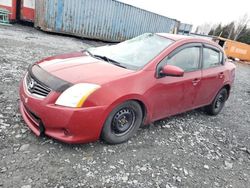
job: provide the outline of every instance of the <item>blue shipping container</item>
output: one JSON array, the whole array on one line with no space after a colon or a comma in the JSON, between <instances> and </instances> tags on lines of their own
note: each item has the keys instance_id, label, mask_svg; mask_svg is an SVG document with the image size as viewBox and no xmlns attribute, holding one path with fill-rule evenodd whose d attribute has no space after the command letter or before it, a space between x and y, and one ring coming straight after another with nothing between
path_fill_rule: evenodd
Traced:
<instances>
[{"instance_id":1,"label":"blue shipping container","mask_svg":"<svg viewBox=\"0 0 250 188\"><path fill-rule=\"evenodd\" d=\"M180 24L178 30L178 34L189 35L192 29L192 25L191 24L181 23Z\"/></svg>"},{"instance_id":2,"label":"blue shipping container","mask_svg":"<svg viewBox=\"0 0 250 188\"><path fill-rule=\"evenodd\" d=\"M173 33L180 23L177 20L165 17L142 9L113 0L40 0L36 0L36 7L35 26L43 30L52 32L69 34L82 37L116 42L126 40L144 33L149 32L155 33L158 32L162 32Z\"/></svg>"}]
</instances>

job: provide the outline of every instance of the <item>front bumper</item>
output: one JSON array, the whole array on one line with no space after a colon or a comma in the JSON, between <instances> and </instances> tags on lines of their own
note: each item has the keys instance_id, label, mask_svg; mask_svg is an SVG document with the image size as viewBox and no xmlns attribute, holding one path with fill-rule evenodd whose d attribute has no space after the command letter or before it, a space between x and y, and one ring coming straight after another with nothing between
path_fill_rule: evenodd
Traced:
<instances>
[{"instance_id":1,"label":"front bumper","mask_svg":"<svg viewBox=\"0 0 250 188\"><path fill-rule=\"evenodd\" d=\"M55 92L51 92L45 99L36 98L26 92L25 85L21 82L19 91L20 97L20 111L24 120L30 129L39 137L43 133L48 136L67 143L84 143L98 140L105 120L104 110L105 112L106 107L100 106L96 107L80 108L71 108L54 105L55 101L59 94Z\"/></svg>"}]
</instances>

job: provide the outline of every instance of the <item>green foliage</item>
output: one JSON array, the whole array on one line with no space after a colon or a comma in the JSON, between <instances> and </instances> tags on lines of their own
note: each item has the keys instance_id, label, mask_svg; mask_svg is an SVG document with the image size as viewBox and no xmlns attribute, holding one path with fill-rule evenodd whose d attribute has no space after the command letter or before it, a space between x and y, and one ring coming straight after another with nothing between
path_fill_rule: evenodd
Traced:
<instances>
[{"instance_id":1,"label":"green foliage","mask_svg":"<svg viewBox=\"0 0 250 188\"><path fill-rule=\"evenodd\" d=\"M215 31L212 27L208 34L209 35L214 35L214 31Z\"/></svg>"},{"instance_id":2,"label":"green foliage","mask_svg":"<svg viewBox=\"0 0 250 188\"><path fill-rule=\"evenodd\" d=\"M221 37L230 39L234 40L234 38L237 38L237 41L245 43L250 44L250 28L247 27L247 25L244 25L244 28L238 33L237 33L235 28L235 24L234 22L230 22L232 23L223 26L220 24L218 24L215 28L211 28L210 33L209 31L208 35L218 36L222 36ZM237 36L237 37L234 36L238 35Z\"/></svg>"},{"instance_id":3,"label":"green foliage","mask_svg":"<svg viewBox=\"0 0 250 188\"><path fill-rule=\"evenodd\" d=\"M250 28L248 29L247 29L243 32L242 33L237 40L237 41L249 44L250 46Z\"/></svg>"},{"instance_id":4,"label":"green foliage","mask_svg":"<svg viewBox=\"0 0 250 188\"><path fill-rule=\"evenodd\" d=\"M222 31L222 27L220 23L215 29L214 32L213 36L214 35L215 36L219 36L220 35Z\"/></svg>"}]
</instances>

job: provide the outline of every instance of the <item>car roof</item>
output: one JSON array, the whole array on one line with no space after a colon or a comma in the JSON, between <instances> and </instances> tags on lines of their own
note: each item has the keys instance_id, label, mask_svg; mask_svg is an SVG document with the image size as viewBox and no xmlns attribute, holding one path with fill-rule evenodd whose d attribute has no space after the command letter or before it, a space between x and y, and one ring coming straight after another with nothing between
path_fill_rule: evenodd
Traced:
<instances>
[{"instance_id":1,"label":"car roof","mask_svg":"<svg viewBox=\"0 0 250 188\"><path fill-rule=\"evenodd\" d=\"M178 41L182 40L186 41L188 40L190 42L195 42L206 43L214 46L222 50L223 52L223 48L213 41L208 39L198 37L183 35L176 34L164 33L157 33L157 35L170 39L174 41Z\"/></svg>"},{"instance_id":2,"label":"car roof","mask_svg":"<svg viewBox=\"0 0 250 188\"><path fill-rule=\"evenodd\" d=\"M190 39L194 38L194 37L183 35L176 34L164 33L158 33L156 34L170 39L175 41L185 39Z\"/></svg>"}]
</instances>

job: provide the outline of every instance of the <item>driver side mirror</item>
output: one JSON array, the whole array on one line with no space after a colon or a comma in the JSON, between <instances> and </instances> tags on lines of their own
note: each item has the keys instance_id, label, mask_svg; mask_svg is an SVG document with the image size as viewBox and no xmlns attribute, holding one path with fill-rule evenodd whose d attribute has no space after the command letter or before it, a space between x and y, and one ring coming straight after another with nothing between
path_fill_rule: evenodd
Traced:
<instances>
[{"instance_id":1,"label":"driver side mirror","mask_svg":"<svg viewBox=\"0 0 250 188\"><path fill-rule=\"evenodd\" d=\"M160 72L160 74L166 76L181 77L184 75L184 70L176 66L172 65L165 65Z\"/></svg>"}]
</instances>

